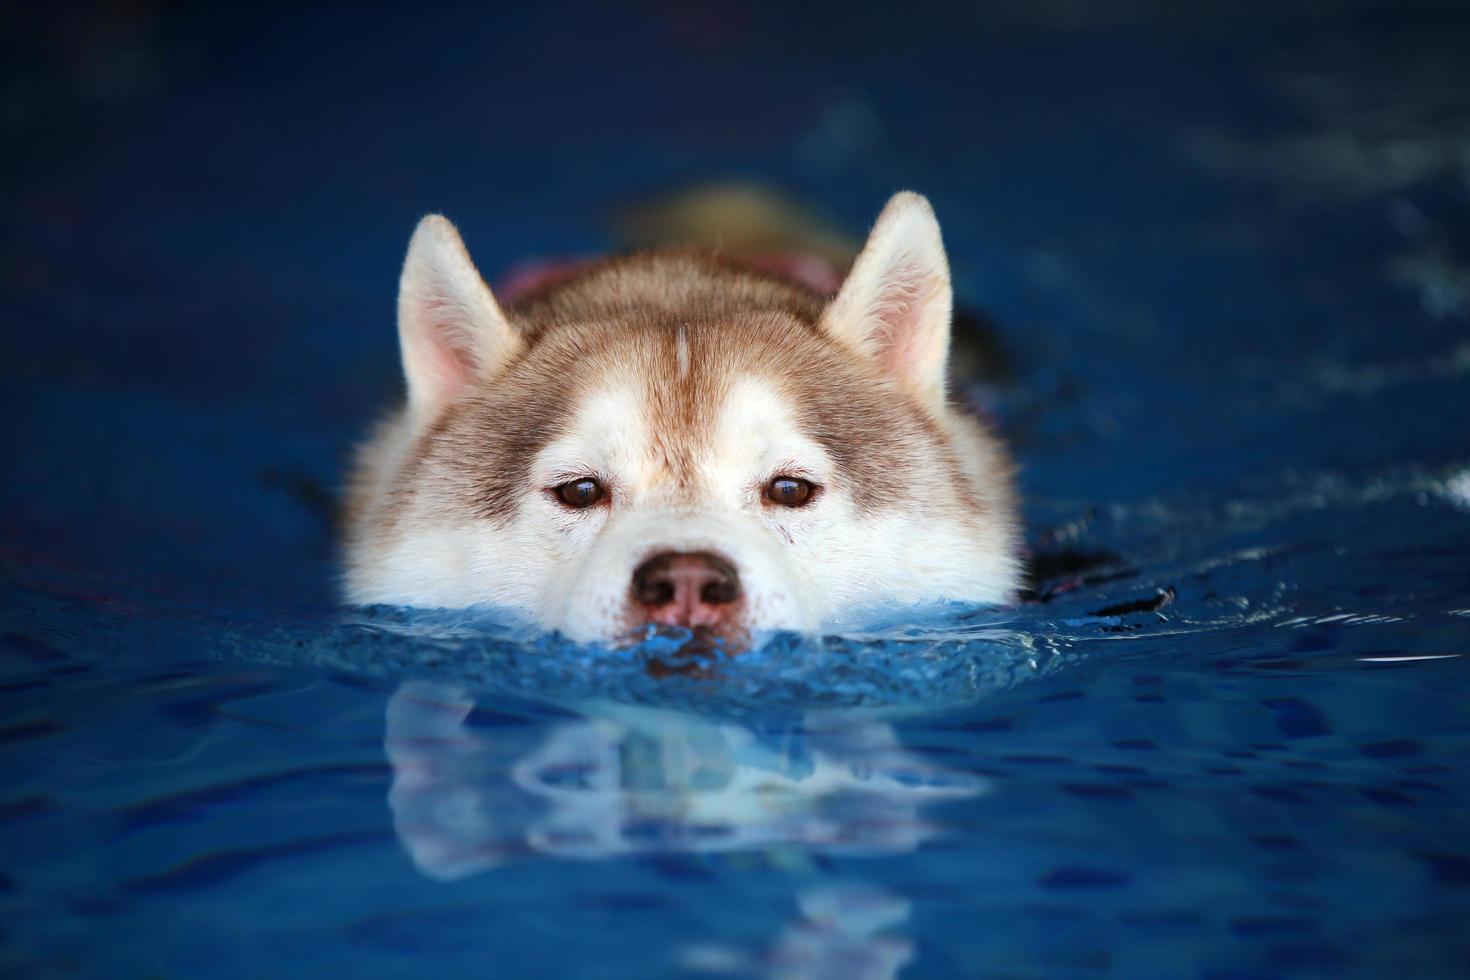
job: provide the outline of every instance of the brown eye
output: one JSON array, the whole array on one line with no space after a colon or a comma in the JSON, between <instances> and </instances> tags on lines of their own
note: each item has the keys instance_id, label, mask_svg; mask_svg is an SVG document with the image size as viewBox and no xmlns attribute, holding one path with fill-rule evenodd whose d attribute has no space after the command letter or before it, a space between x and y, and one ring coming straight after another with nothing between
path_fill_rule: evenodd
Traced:
<instances>
[{"instance_id":1,"label":"brown eye","mask_svg":"<svg viewBox=\"0 0 1470 980\"><path fill-rule=\"evenodd\" d=\"M808 481L793 477L779 476L772 479L765 488L765 496L771 502L782 506L795 508L803 506L811 500L815 487Z\"/></svg>"},{"instance_id":2,"label":"brown eye","mask_svg":"<svg viewBox=\"0 0 1470 980\"><path fill-rule=\"evenodd\" d=\"M596 480L591 478L583 478L565 483L555 488L554 493L563 504L576 509L586 508L600 501L605 495L604 487Z\"/></svg>"}]
</instances>

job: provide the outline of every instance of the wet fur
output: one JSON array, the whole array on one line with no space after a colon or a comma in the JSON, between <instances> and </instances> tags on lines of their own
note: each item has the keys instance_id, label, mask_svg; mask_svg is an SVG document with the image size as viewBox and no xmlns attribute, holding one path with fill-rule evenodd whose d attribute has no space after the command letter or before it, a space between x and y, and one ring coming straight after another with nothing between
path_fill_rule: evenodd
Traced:
<instances>
[{"instance_id":1,"label":"wet fur","mask_svg":"<svg viewBox=\"0 0 1470 980\"><path fill-rule=\"evenodd\" d=\"M499 605L580 639L609 641L639 625L626 599L631 568L656 549L711 549L732 557L747 588L742 627L812 629L881 605L953 600L983 603L1006 601L1018 585L1017 525L1010 458L986 427L948 403L942 371L948 344L948 274L927 203L909 194L901 207L890 204L848 280L875 274L829 300L801 286L704 253L659 252L605 260L502 311L484 288L447 221L425 219L405 270L400 318L411 399L363 446L352 481L346 539L346 595L350 601L432 606ZM812 504L794 511L761 502L760 487L777 473L801 474L822 487ZM567 511L548 492L557 482L593 474L610 489L610 501L583 512Z\"/></svg>"}]
</instances>

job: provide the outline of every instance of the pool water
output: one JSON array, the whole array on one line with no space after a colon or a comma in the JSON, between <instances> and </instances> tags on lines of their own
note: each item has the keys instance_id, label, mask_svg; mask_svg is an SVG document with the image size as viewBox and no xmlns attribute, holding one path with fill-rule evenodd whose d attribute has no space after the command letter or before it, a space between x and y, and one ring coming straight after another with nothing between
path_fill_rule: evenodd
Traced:
<instances>
[{"instance_id":1,"label":"pool water","mask_svg":"<svg viewBox=\"0 0 1470 980\"><path fill-rule=\"evenodd\" d=\"M1229 5L1088 12L1065 4L1009 5L900 24L849 10L538 10L493 17L470 9L146 14L98 22L82 71L46 21L10 67L0 272L0 434L9 464L0 503L0 976L163 977L1470 977L1470 206L1465 25L1453 6L1352 4L1241 17ZM897 612L825 637L772 636L755 652L690 673L649 669L672 656L667 636L621 652L582 649L485 614L337 608L330 510L347 451L397 383L391 319L396 263L418 213L447 209L490 275L528 257L592 254L617 241L604 218L644 195L713 173L783 185L858 233L894 187L917 186L936 202L963 302L994 320L1012 372L964 391L1001 426L1020 456L1036 588L1016 607Z\"/></svg>"}]
</instances>

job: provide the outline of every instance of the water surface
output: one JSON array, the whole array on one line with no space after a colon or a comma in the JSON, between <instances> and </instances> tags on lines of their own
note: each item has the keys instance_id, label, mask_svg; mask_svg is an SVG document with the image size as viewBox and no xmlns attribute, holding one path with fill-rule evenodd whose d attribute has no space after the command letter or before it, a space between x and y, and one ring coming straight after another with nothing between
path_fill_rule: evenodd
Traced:
<instances>
[{"instance_id":1,"label":"water surface","mask_svg":"<svg viewBox=\"0 0 1470 980\"><path fill-rule=\"evenodd\" d=\"M0 976L1079 977L1457 976L1470 974L1470 425L1464 27L1451 5L1290 5L1248 21L1222 6L1090 14L1061 5L1008 5L903 24L845 9L619 16L587 9L516 12L355 10L146 16L97 29L80 70L45 27L9 68L0 249L0 436L10 468L0 487ZM689 179L730 173L779 182L857 233L896 186L925 190L942 216L962 301L996 321L1014 378L965 392L1000 423L1020 457L1037 591L1014 609L907 612L826 637L775 637L759 651L688 676L648 670L668 640L625 651L588 651L484 617L336 608L330 509L348 448L396 386L391 317L396 262L419 213L447 209L488 275L529 256L593 254L616 240L605 219L630 199Z\"/></svg>"}]
</instances>

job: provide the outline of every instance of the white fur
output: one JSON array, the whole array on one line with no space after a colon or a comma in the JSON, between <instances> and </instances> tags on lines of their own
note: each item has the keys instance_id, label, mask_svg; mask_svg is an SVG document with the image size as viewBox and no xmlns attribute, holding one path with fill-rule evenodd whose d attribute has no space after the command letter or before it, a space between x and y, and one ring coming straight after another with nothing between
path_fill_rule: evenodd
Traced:
<instances>
[{"instance_id":1,"label":"white fur","mask_svg":"<svg viewBox=\"0 0 1470 980\"><path fill-rule=\"evenodd\" d=\"M824 450L801 431L794 411L773 386L753 376L734 383L718 415L715 435L696 457L696 472L670 474L647 423L644 392L634 379L623 377L579 406L573 431L545 447L533 467L533 480L543 488L587 472L603 475L612 504L570 512L545 494L529 493L518 519L503 528L484 522L443 521L426 508L374 567L385 575L359 584L359 602L392 595L393 601L424 607L457 607L484 603L516 609L581 641L609 640L621 631L632 572L643 560L660 551L713 551L727 556L740 572L748 624L755 629L809 630L858 610L885 605L913 605L940 597L983 604L1006 601L1017 574L1008 526L980 536L940 508L894 509L864 515L840 480ZM762 505L760 487L776 474L802 474L824 488L813 504L796 509Z\"/></svg>"},{"instance_id":2,"label":"white fur","mask_svg":"<svg viewBox=\"0 0 1470 980\"><path fill-rule=\"evenodd\" d=\"M390 493L422 432L464 384L489 384L523 343L476 272L451 224L439 217L425 218L415 234L404 270L399 320L410 407L382 429L363 455L348 559L348 599L428 607L501 606L582 641L620 638L630 625L630 578L640 562L661 551L713 551L734 564L744 591L742 626L749 630L811 630L876 608L947 600L983 604L1006 602L1019 582L1018 536L1008 461L1000 445L944 403L944 370L949 337L950 285L938 224L924 198L900 193L886 207L847 281L820 321L833 340L877 361L886 378L864 383L897 385L924 408L949 439L914 447L941 484L931 490L918 487L899 504L864 508L820 443L804 430L800 410L779 379L749 369L702 396L719 398L712 427L695 447L665 443L679 435L657 431L648 409L660 379L638 376L637 359L613 360L572 408L570 428L541 450L509 521L481 519L442 490L464 476L427 472L413 494ZM775 475L805 477L821 489L805 507L785 508L762 501L762 487ZM580 511L563 507L546 489L590 474L604 483L609 501ZM689 328L679 326L672 369L687 379L691 358ZM943 485L950 458L956 459L970 487Z\"/></svg>"}]
</instances>

